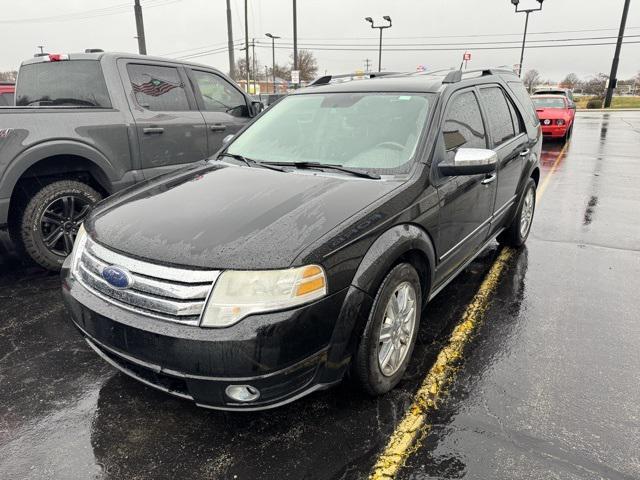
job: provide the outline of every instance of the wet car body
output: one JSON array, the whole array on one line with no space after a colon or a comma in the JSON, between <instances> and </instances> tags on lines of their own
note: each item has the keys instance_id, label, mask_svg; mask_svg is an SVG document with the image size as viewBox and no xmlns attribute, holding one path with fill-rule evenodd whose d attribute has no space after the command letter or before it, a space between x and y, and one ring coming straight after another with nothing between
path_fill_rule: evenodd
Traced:
<instances>
[{"instance_id":1,"label":"wet car body","mask_svg":"<svg viewBox=\"0 0 640 480\"><path fill-rule=\"evenodd\" d=\"M575 117L575 108L572 108L570 100L563 96L557 95L545 95L539 94L532 97L540 122L544 136L552 138L566 138L570 135Z\"/></svg>"},{"instance_id":2,"label":"wet car body","mask_svg":"<svg viewBox=\"0 0 640 480\"><path fill-rule=\"evenodd\" d=\"M485 71L479 78L421 77L384 78L316 87L291 95L382 92L395 95L428 94L432 100L409 171L401 175L386 175L378 179L346 175L328 170L273 171L219 159L125 191L100 204L85 223L88 244L80 256L81 273L69 258L63 268L63 295L74 322L92 348L112 365L149 385L196 402L200 406L230 410L252 410L275 407L342 380L347 373L379 287L387 272L400 261L410 262L419 273L423 301L432 298L512 222L529 179L538 180L541 139L532 106L524 103L529 98L514 95L510 83L521 85L512 74ZM521 132L499 145L491 137L487 123L487 140L498 156L497 173L446 177L434 166L446 163L441 123L450 99L492 87L502 90L517 108ZM199 321L221 272L301 268L306 265L320 265L328 280L326 296L297 307L253 314L225 328L202 328ZM191 292L180 322L162 315L148 315L127 306L128 294L104 286L99 273L112 264L127 267L144 289L165 288L166 296ZM249 385L260 392L259 398L242 404L229 398L225 390L231 385ZM184 308L185 298L171 297L171 304ZM156 279L174 279L170 289Z\"/></svg>"}]
</instances>

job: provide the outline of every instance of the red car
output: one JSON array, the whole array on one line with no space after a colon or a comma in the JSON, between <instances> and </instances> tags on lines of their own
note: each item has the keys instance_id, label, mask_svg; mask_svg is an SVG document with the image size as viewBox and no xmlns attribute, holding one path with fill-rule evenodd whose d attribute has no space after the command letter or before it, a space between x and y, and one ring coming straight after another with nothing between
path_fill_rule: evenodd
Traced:
<instances>
[{"instance_id":1,"label":"red car","mask_svg":"<svg viewBox=\"0 0 640 480\"><path fill-rule=\"evenodd\" d=\"M572 107L569 101L565 96L557 95L534 95L531 98L535 106L541 124L543 135L550 138L561 138L565 140L571 136L575 114L575 108Z\"/></svg>"},{"instance_id":2,"label":"red car","mask_svg":"<svg viewBox=\"0 0 640 480\"><path fill-rule=\"evenodd\" d=\"M0 82L0 106L14 106L14 98L15 86L13 82Z\"/></svg>"}]
</instances>

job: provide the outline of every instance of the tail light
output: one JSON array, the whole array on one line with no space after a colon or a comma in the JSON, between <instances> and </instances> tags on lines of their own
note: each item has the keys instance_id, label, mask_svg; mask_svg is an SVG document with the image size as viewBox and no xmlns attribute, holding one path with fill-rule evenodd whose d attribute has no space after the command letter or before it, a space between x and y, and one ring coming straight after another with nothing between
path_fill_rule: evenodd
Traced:
<instances>
[{"instance_id":1,"label":"tail light","mask_svg":"<svg viewBox=\"0 0 640 480\"><path fill-rule=\"evenodd\" d=\"M48 57L48 61L55 62L60 61L69 60L69 55L67 54L49 54Z\"/></svg>"}]
</instances>

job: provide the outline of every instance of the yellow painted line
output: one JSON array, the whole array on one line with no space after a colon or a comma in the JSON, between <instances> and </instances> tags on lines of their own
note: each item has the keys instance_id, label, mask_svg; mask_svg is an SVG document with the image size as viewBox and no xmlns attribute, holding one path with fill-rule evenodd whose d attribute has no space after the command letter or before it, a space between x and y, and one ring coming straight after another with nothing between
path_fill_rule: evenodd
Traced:
<instances>
[{"instance_id":1,"label":"yellow painted line","mask_svg":"<svg viewBox=\"0 0 640 480\"><path fill-rule=\"evenodd\" d=\"M563 147L559 153L551 168L541 183L537 190L537 197L541 198L549 183L553 175L557 169L562 159L564 158L569 142L567 142Z\"/></svg>"},{"instance_id":2,"label":"yellow painted line","mask_svg":"<svg viewBox=\"0 0 640 480\"><path fill-rule=\"evenodd\" d=\"M428 434L432 427L427 421L429 412L436 409L443 394L454 379L459 362L463 355L465 347L482 319L503 272L516 250L504 247L463 314L461 321L454 329L447 344L439 353L436 360L415 395L411 406L395 429L388 442L373 468L369 478L373 480L391 479L395 477L409 456L419 448L419 443ZM537 198L541 198L552 176L566 152L567 144L565 144L545 178L538 189Z\"/></svg>"}]
</instances>

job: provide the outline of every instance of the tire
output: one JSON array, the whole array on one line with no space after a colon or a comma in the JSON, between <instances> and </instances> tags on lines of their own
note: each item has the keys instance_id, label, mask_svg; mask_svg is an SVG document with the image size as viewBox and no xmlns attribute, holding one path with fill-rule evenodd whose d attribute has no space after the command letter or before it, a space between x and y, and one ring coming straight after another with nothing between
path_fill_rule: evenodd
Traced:
<instances>
[{"instance_id":1,"label":"tire","mask_svg":"<svg viewBox=\"0 0 640 480\"><path fill-rule=\"evenodd\" d=\"M93 206L97 202L102 198L101 194L86 184L78 181L64 180L51 183L43 187L28 201L18 217L18 228L16 238L19 251L24 251L34 262L48 270L59 271L70 250L76 233L82 222ZM55 243L50 242L60 234Z\"/></svg>"},{"instance_id":2,"label":"tire","mask_svg":"<svg viewBox=\"0 0 640 480\"><path fill-rule=\"evenodd\" d=\"M536 200L536 183L531 177L527 183L519 204L517 214L508 228L497 237L498 242L502 245L506 246L519 247L525 243L528 237L535 212ZM525 226L523 219L524 214L528 216ZM530 206L528 203L528 198L531 202Z\"/></svg>"},{"instance_id":3,"label":"tire","mask_svg":"<svg viewBox=\"0 0 640 480\"><path fill-rule=\"evenodd\" d=\"M388 392L398 384L404 374L413 351L419 326L422 303L420 279L415 268L408 263L401 263L394 267L387 275L378 289L370 314L358 347L354 364L354 376L361 388L370 395L376 396ZM398 324L393 323L388 313L391 309L391 304L402 305L403 303L400 291L404 291L405 298L413 301L413 314L408 300L404 307L406 315L396 316ZM381 338L383 324L388 338L385 343ZM389 350L394 344L399 346L397 357L393 354L396 350ZM397 360L392 363L392 357ZM384 359L390 360L385 364Z\"/></svg>"}]
</instances>

